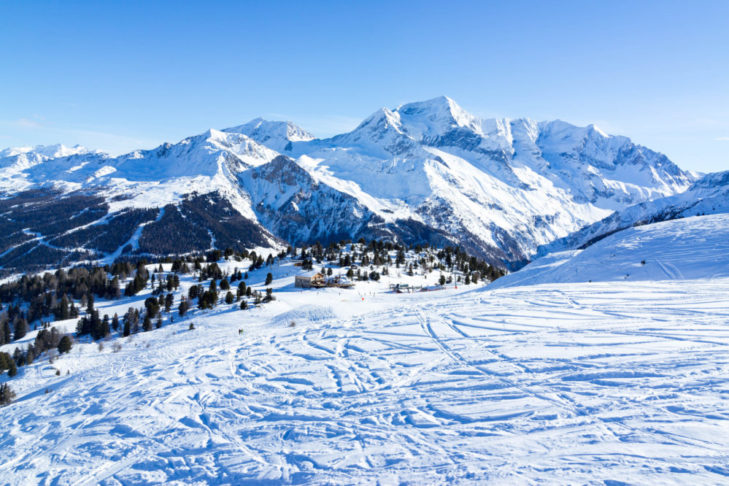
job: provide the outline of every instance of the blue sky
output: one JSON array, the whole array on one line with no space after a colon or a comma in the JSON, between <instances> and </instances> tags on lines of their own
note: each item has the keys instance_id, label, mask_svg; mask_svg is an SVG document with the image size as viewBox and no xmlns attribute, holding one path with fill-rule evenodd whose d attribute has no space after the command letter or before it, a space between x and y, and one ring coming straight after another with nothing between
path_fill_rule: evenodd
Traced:
<instances>
[{"instance_id":1,"label":"blue sky","mask_svg":"<svg viewBox=\"0 0 729 486\"><path fill-rule=\"evenodd\" d=\"M209 129L237 125L257 116L275 119L291 119L320 137L348 130L378 108L447 94L472 113L487 117L530 117L538 120L559 118L577 124L595 123L609 133L622 134L665 154L684 168L703 171L729 170L729 1L704 2L635 1L591 2L198 2L29 2L0 2L0 146L76 143L117 153L179 139Z\"/></svg>"}]
</instances>

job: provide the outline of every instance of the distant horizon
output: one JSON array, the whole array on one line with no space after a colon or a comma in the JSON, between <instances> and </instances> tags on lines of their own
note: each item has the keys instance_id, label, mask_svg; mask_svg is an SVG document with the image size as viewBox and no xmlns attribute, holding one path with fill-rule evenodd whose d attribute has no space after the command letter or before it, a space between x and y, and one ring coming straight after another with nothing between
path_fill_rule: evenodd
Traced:
<instances>
[{"instance_id":1,"label":"distant horizon","mask_svg":"<svg viewBox=\"0 0 729 486\"><path fill-rule=\"evenodd\" d=\"M684 169L705 172L729 170L729 3L721 0L590 3L518 1L505 4L464 1L345 4L324 1L306 5L291 1L272 3L220 1L214 5L165 1L93 2L82 0L75 2L0 2L0 51L5 75L0 77L0 147L78 144L115 155L171 143L213 127L231 127L257 117L291 121L321 138L349 131L375 110L442 95L449 96L474 115L484 118L563 120L577 126L596 125L609 134L629 137L633 142L662 153Z\"/></svg>"}]
</instances>

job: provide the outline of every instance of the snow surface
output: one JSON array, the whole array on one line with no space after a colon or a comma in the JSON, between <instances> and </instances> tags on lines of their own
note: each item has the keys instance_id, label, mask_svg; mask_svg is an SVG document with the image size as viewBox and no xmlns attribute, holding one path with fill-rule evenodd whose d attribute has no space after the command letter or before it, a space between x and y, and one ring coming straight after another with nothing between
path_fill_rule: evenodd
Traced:
<instances>
[{"instance_id":1,"label":"snow surface","mask_svg":"<svg viewBox=\"0 0 729 486\"><path fill-rule=\"evenodd\" d=\"M617 211L605 218L563 238L557 240L539 249L540 254L581 247L596 239L615 231L642 224L669 219L680 218L700 215L729 213L729 170L705 175L694 183L684 192L671 196L648 201Z\"/></svg>"},{"instance_id":2,"label":"snow surface","mask_svg":"<svg viewBox=\"0 0 729 486\"><path fill-rule=\"evenodd\" d=\"M393 294L386 291L388 282L407 277L394 275L379 283L358 283L354 290L300 290L292 287L296 267L284 265L273 268L276 301L245 312L223 305L211 312L191 311L189 317L154 331L116 340L123 345L119 352L82 343L50 365L45 359L23 368L11 382L19 400L0 410L0 477L9 484L270 483L432 483L719 484L729 481L729 326L729 278L714 268L727 268L727 216L710 216L656 224L613 235L612 247L603 246L600 254L613 260L601 270L607 281L529 285L450 288L435 292ZM646 262L672 262L689 280L655 271L644 281L611 280L609 266L634 265L642 251L652 251ZM130 301L96 303L103 313L124 312ZM251 273L249 283L259 287L268 267ZM596 266L586 259L582 268L587 272ZM141 306L146 294L131 299ZM185 276L183 290L195 280Z\"/></svg>"},{"instance_id":3,"label":"snow surface","mask_svg":"<svg viewBox=\"0 0 729 486\"><path fill-rule=\"evenodd\" d=\"M673 220L629 228L610 235L583 250L556 252L536 260L520 270L494 282L491 288L548 283L632 280L679 280L729 277L729 214L718 214Z\"/></svg>"}]
</instances>

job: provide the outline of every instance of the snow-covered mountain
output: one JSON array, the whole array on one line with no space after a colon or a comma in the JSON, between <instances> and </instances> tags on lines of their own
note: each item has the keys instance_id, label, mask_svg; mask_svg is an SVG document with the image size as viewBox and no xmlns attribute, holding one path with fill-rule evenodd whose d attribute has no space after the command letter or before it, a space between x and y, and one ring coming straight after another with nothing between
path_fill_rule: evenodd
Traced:
<instances>
[{"instance_id":1,"label":"snow-covered mountain","mask_svg":"<svg viewBox=\"0 0 729 486\"><path fill-rule=\"evenodd\" d=\"M441 97L429 101L407 104L393 110L383 108L369 117L351 132L326 139L291 143L290 153L315 179L354 197L386 223L397 226L403 221L411 221L444 232L468 249L497 261L515 262L531 256L538 246L570 233L619 209L635 203L681 192L695 179L693 175L680 169L663 155L632 143L627 138L607 136L594 127L579 128L560 121L539 123L529 120L483 120L469 114L449 98Z\"/></svg>"},{"instance_id":2,"label":"snow-covered mountain","mask_svg":"<svg viewBox=\"0 0 729 486\"><path fill-rule=\"evenodd\" d=\"M267 146L279 152L283 153L291 150L293 142L311 141L315 137L300 127L290 122L272 121L265 120L261 118L257 118L247 123L236 127L232 127L224 130L226 132L244 134L259 143Z\"/></svg>"},{"instance_id":3,"label":"snow-covered mountain","mask_svg":"<svg viewBox=\"0 0 729 486\"><path fill-rule=\"evenodd\" d=\"M77 153L51 158L25 154L25 159L38 161L34 165L20 170L0 170L0 188L6 197L0 201L0 222L6 230L0 237L0 265L9 268L23 268L83 260L110 260L124 254L135 253L150 254L183 253L215 247L278 247L282 243L257 222L248 197L238 183L238 174L274 159L278 154L241 134L210 130L204 134L187 138L176 144L164 144L152 150L137 151L115 158L96 152Z\"/></svg>"},{"instance_id":4,"label":"snow-covered mountain","mask_svg":"<svg viewBox=\"0 0 729 486\"><path fill-rule=\"evenodd\" d=\"M631 205L683 192L696 178L664 157L623 137L608 136L594 126L578 127L559 121L537 123L531 120L482 119L470 114L446 96L377 111L351 132L320 140L292 123L257 120L221 131L211 130L179 142L115 157L78 148L6 150L0 153L0 188L6 234L0 237L0 267L21 267L31 261L58 264L64 259L109 258L130 252L145 253L185 252L229 245L277 246L284 241L300 244L346 238L387 237L413 243L456 244L499 265L512 265L530 258L540 247ZM30 217L48 212L46 218Z\"/></svg>"}]
</instances>

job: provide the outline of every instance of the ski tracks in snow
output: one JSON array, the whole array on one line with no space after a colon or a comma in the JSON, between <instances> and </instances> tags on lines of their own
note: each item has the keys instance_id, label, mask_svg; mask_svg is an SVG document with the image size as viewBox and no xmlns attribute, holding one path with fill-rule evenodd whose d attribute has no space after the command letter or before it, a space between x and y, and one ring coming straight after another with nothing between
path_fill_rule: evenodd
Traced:
<instances>
[{"instance_id":1,"label":"ski tracks in snow","mask_svg":"<svg viewBox=\"0 0 729 486\"><path fill-rule=\"evenodd\" d=\"M131 484L174 481L231 484L249 481L301 483L411 482L424 483L489 481L506 482L687 482L724 482L729 474L729 406L729 359L725 350L729 341L729 280L707 285L697 283L560 285L391 301L366 314L342 317L335 309L308 308L291 327L292 314L263 318L253 313L249 324L231 323L225 313L196 321L196 331L178 332L174 327L136 337L103 365L59 381L51 394L37 393L0 411L7 426L0 442L0 474L11 482Z\"/></svg>"}]
</instances>

